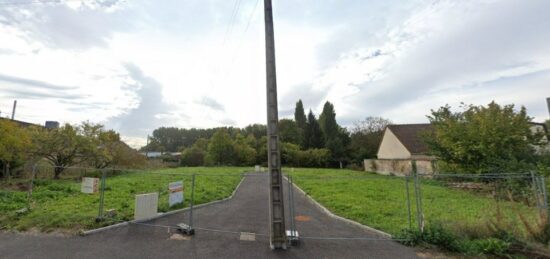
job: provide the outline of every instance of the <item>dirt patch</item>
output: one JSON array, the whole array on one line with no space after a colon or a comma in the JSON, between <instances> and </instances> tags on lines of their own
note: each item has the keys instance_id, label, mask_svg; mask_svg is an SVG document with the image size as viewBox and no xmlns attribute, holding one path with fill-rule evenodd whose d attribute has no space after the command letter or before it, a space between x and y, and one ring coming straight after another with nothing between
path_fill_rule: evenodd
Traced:
<instances>
[{"instance_id":1,"label":"dirt patch","mask_svg":"<svg viewBox=\"0 0 550 259\"><path fill-rule=\"evenodd\" d=\"M311 220L311 217L309 216L301 215L297 215L299 216L295 216L295 220L299 222L307 222Z\"/></svg>"},{"instance_id":2,"label":"dirt patch","mask_svg":"<svg viewBox=\"0 0 550 259\"><path fill-rule=\"evenodd\" d=\"M7 182L0 184L0 188L7 190L14 191L28 191L29 187L29 184L27 183L19 182L5 183Z\"/></svg>"}]
</instances>

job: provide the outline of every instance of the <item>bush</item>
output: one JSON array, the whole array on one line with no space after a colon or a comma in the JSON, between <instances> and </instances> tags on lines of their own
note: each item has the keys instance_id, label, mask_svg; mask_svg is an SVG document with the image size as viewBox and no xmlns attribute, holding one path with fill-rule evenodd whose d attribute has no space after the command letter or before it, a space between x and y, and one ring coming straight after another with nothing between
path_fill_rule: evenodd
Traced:
<instances>
[{"instance_id":1,"label":"bush","mask_svg":"<svg viewBox=\"0 0 550 259\"><path fill-rule=\"evenodd\" d=\"M403 244L408 246L427 245L433 245L448 251L462 253L468 255L493 255L502 256L507 254L510 248L511 242L494 237L475 239L461 238L451 232L440 224L438 223L427 226L423 233L417 230L404 229L400 234L393 237Z\"/></svg>"}]
</instances>

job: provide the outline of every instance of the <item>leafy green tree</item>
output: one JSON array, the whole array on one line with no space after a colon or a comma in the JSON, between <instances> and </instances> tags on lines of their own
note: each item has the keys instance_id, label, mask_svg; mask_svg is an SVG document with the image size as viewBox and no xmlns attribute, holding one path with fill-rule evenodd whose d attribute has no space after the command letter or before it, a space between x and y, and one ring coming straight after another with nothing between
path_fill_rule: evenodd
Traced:
<instances>
[{"instance_id":1,"label":"leafy green tree","mask_svg":"<svg viewBox=\"0 0 550 259\"><path fill-rule=\"evenodd\" d=\"M29 149L31 145L31 141L27 130L19 126L15 123L8 120L0 119L0 161L3 167L4 177L9 178L10 176L10 170L16 167L16 165L21 164L23 160L27 157Z\"/></svg>"},{"instance_id":2,"label":"leafy green tree","mask_svg":"<svg viewBox=\"0 0 550 259\"><path fill-rule=\"evenodd\" d=\"M35 132L37 133L33 138L36 148L35 153L40 156L48 160L54 167L54 178L59 180L59 177L66 167L72 166L80 162L79 157L87 147L84 137L78 134L78 128L68 124L66 124L57 129L45 129Z\"/></svg>"},{"instance_id":3,"label":"leafy green tree","mask_svg":"<svg viewBox=\"0 0 550 259\"><path fill-rule=\"evenodd\" d=\"M286 142L296 144L298 145L301 144L301 135L300 130L297 126L297 125L293 120L287 119L281 119L278 124L279 128L279 138L281 142Z\"/></svg>"},{"instance_id":4,"label":"leafy green tree","mask_svg":"<svg viewBox=\"0 0 550 259\"><path fill-rule=\"evenodd\" d=\"M343 166L343 162L346 158L346 148L344 143L344 139L347 135L347 131L343 130L336 122L336 115L333 104L327 101L324 106L321 114L319 117L319 124L324 137L325 147L330 150L331 154L331 164L337 164L341 167Z\"/></svg>"},{"instance_id":5,"label":"leafy green tree","mask_svg":"<svg viewBox=\"0 0 550 259\"><path fill-rule=\"evenodd\" d=\"M294 119L299 130L300 140L302 142L298 143L300 144L302 148L305 148L307 140L305 138L305 133L307 130L307 120L306 116L301 99L295 105Z\"/></svg>"},{"instance_id":6,"label":"leafy green tree","mask_svg":"<svg viewBox=\"0 0 550 259\"><path fill-rule=\"evenodd\" d=\"M432 111L428 117L434 128L433 134L426 134L426 140L433 154L443 161L445 166L443 169L463 173L492 173L517 172L532 168L535 162L535 147L543 145L542 141L542 134L537 133L533 134L530 130L530 124L531 118L527 116L526 110L523 106L517 112L512 105L501 106L492 101L486 106L462 105L463 111L453 113L448 105Z\"/></svg>"},{"instance_id":7,"label":"leafy green tree","mask_svg":"<svg viewBox=\"0 0 550 259\"><path fill-rule=\"evenodd\" d=\"M302 152L299 145L293 144L294 143L281 142L281 161L282 165L287 166L299 166L300 162L298 158L299 158L299 153Z\"/></svg>"},{"instance_id":8,"label":"leafy green tree","mask_svg":"<svg viewBox=\"0 0 550 259\"><path fill-rule=\"evenodd\" d=\"M317 120L315 116L311 110L310 109L308 116L308 118L306 130L304 135L305 141L305 147L306 149L313 148L323 148L324 146L324 137Z\"/></svg>"},{"instance_id":9,"label":"leafy green tree","mask_svg":"<svg viewBox=\"0 0 550 259\"><path fill-rule=\"evenodd\" d=\"M210 164L219 165L233 165L235 161L235 154L233 142L230 136L225 129L220 129L215 132L209 142L207 152L207 160Z\"/></svg>"},{"instance_id":10,"label":"leafy green tree","mask_svg":"<svg viewBox=\"0 0 550 259\"><path fill-rule=\"evenodd\" d=\"M375 117L369 116L363 120L355 122L351 134L350 149L351 157L355 163L361 164L364 159L376 157L379 146L383 136L383 132L387 125L393 123L389 120L381 117Z\"/></svg>"},{"instance_id":11,"label":"leafy green tree","mask_svg":"<svg viewBox=\"0 0 550 259\"><path fill-rule=\"evenodd\" d=\"M234 145L234 150L236 158L236 165L244 165L249 166L254 164L256 159L256 153L255 149L247 144L246 138L239 134L237 134L235 138Z\"/></svg>"}]
</instances>

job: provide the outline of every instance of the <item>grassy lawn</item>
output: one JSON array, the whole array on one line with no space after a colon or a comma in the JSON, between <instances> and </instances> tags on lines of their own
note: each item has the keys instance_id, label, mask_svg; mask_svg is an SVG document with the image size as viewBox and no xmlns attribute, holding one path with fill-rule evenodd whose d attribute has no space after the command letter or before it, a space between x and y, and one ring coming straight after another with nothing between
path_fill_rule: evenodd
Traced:
<instances>
[{"instance_id":1,"label":"grassy lawn","mask_svg":"<svg viewBox=\"0 0 550 259\"><path fill-rule=\"evenodd\" d=\"M197 173L195 181L195 201L196 205L228 197L241 179L240 174L253 168L235 167L197 167L193 168L181 168L139 172L135 173L126 173L110 176L106 180L105 202L104 209L116 209L116 216L98 224L94 219L98 216L99 193L91 194L84 194L80 192L80 182L73 180L62 180L40 179L35 181L30 212L19 213L15 211L27 207L27 192L12 188L0 185L0 229L9 229L26 230L32 228L36 228L43 231L60 230L75 232L82 229L91 229L125 220L133 219L135 195L152 192L159 192L159 211L163 212L188 206L190 197L191 183L191 174ZM168 182L184 180L185 196L185 204L168 208ZM223 173L227 176L215 176Z\"/></svg>"},{"instance_id":2,"label":"grassy lawn","mask_svg":"<svg viewBox=\"0 0 550 259\"><path fill-rule=\"evenodd\" d=\"M403 229L409 227L405 179L400 177L378 175L370 173L347 170L329 169L296 169L292 172L288 169L284 171L293 176L295 183L307 193L334 213L347 218L392 234L397 234ZM519 235L524 235L526 231L516 213L518 210L534 223L538 214L535 208L512 202L499 202L498 206L494 198L460 189L456 189L443 186L435 181L427 181L422 181L423 212L426 222L438 222L460 231L482 231L489 221L496 221L498 213L501 222L512 228ZM409 185L411 204L411 214L413 227L416 227L416 210L414 190L412 180Z\"/></svg>"}]
</instances>

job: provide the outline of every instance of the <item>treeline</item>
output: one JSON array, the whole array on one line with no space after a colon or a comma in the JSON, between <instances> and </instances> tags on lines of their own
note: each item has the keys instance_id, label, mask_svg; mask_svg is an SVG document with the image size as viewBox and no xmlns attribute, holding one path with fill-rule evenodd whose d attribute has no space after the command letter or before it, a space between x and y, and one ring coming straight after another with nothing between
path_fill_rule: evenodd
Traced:
<instances>
[{"instance_id":1,"label":"treeline","mask_svg":"<svg viewBox=\"0 0 550 259\"><path fill-rule=\"evenodd\" d=\"M103 125L84 122L79 125L66 124L59 128L49 129L37 126L31 126L25 127L3 118L0 122L0 164L2 171L2 177L6 178L17 175L25 163L37 163L45 160L54 167L54 178L59 178L66 167L77 166L92 167L97 168L116 167L130 168L144 166L146 162L146 158L123 142L118 133L112 130L106 130Z\"/></svg>"},{"instance_id":2,"label":"treeline","mask_svg":"<svg viewBox=\"0 0 550 259\"><path fill-rule=\"evenodd\" d=\"M370 117L358 122L350 129L341 126L337 123L334 105L327 101L324 105L322 112L317 118L310 108L307 117L302 102L300 99L295 105L294 119L280 119L279 124L279 137L281 144L281 158L283 165L301 167L343 167L353 165L361 165L363 159L375 157L383 130L390 121L379 117ZM254 124L243 128L229 127L202 129L183 129L171 127L162 127L154 130L148 144L142 148L143 151L182 152L181 163L185 166L214 165L252 165L256 164L265 165L267 161L267 148L266 125Z\"/></svg>"}]
</instances>

